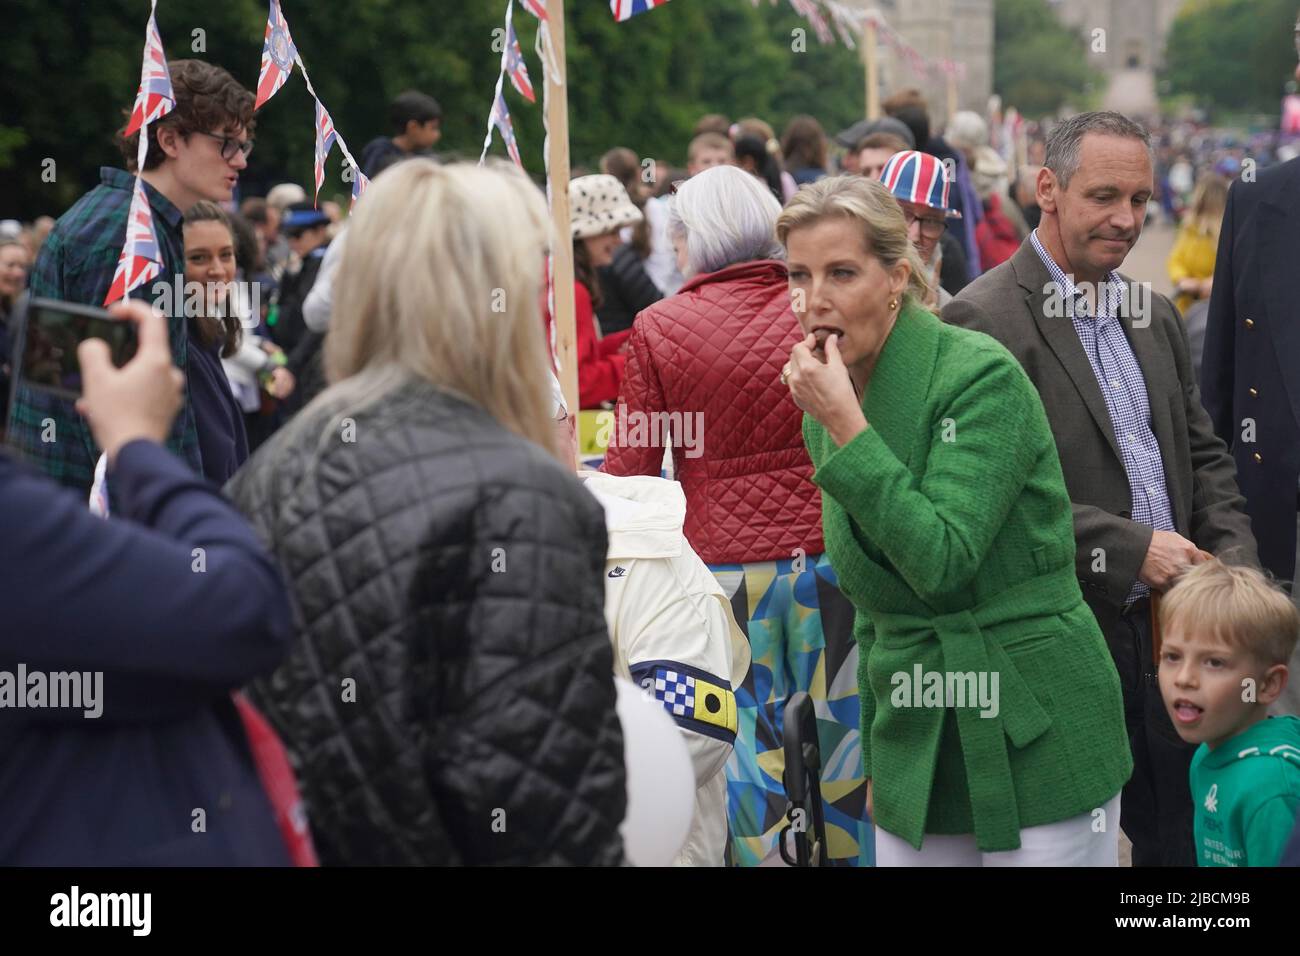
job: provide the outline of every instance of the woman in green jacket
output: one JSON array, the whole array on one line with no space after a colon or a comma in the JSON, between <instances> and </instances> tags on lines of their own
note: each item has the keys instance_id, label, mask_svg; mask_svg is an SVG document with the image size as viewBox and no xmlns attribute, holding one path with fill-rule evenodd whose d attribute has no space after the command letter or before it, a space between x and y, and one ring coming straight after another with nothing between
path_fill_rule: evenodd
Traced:
<instances>
[{"instance_id":1,"label":"woman in green jacket","mask_svg":"<svg viewBox=\"0 0 1300 956\"><path fill-rule=\"evenodd\" d=\"M856 607L864 766L879 865L1118 865L1119 792L1131 771L1118 676L1075 577L1072 514L1053 437L1036 390L1009 351L983 334L948 326L923 307L923 276L900 209L884 185L863 178L837 177L804 187L784 209L776 229L787 250L792 303L807 335L781 374L804 413L804 436L822 489L825 544L843 591Z\"/></svg>"}]
</instances>

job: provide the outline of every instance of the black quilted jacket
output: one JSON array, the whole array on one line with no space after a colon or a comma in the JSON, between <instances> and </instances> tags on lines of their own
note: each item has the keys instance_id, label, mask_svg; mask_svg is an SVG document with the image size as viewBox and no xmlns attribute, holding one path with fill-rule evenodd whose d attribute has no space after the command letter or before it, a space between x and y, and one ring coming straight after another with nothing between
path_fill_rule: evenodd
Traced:
<instances>
[{"instance_id":1,"label":"black quilted jacket","mask_svg":"<svg viewBox=\"0 0 1300 956\"><path fill-rule=\"evenodd\" d=\"M344 419L313 410L306 428L276 435L232 481L228 491L275 552L291 585L299 631L293 650L279 670L251 690L291 751L322 864L620 864L624 854L618 829L626 804L622 733L616 714L612 653L603 615L604 518L599 504L542 449L504 430L485 411L426 385L413 383L377 405Z\"/></svg>"}]
</instances>

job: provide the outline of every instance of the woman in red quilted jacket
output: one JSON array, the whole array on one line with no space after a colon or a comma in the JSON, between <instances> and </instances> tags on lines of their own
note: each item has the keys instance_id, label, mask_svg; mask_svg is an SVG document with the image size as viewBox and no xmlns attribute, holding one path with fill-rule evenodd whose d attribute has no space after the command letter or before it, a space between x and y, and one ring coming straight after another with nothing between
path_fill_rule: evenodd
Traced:
<instances>
[{"instance_id":1,"label":"woman in red quilted jacket","mask_svg":"<svg viewBox=\"0 0 1300 956\"><path fill-rule=\"evenodd\" d=\"M865 813L865 788L858 749L857 650L851 636L852 608L838 591L835 574L823 554L819 496L801 435L801 414L780 382L781 367L802 335L790 305L786 270L774 230L781 206L762 183L733 166L703 170L676 191L671 204L669 229L686 282L677 294L643 309L633 325L623 382L603 470L615 475L659 475L665 447L671 446L675 473L688 500L684 534L719 580L750 643L754 666L736 694L740 729L727 771L731 862L753 866L774 855L785 812L781 731L785 700L803 689L816 699L824 766L822 780L830 858L840 864L869 863L873 843Z\"/></svg>"}]
</instances>

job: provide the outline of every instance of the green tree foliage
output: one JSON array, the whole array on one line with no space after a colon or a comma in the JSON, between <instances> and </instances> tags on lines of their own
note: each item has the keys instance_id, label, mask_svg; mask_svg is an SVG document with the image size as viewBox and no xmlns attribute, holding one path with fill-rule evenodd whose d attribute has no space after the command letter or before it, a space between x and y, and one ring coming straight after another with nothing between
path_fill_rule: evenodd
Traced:
<instances>
[{"instance_id":1,"label":"green tree foliage","mask_svg":"<svg viewBox=\"0 0 1300 956\"><path fill-rule=\"evenodd\" d=\"M1212 110L1244 111L1276 114L1285 83L1293 77L1297 57L1292 36L1299 6L1296 0L1194 0L1179 12L1167 41L1165 78L1169 83L1171 93L1191 95L1198 106Z\"/></svg>"},{"instance_id":2,"label":"green tree foliage","mask_svg":"<svg viewBox=\"0 0 1300 956\"><path fill-rule=\"evenodd\" d=\"M567 0L570 147L573 164L594 168L602 152L616 144L681 165L691 129L703 112L762 116L778 130L795 113L815 114L831 134L862 116L862 71L857 52L835 44L824 46L787 5L755 7L745 0L682 0L619 25L612 20L606 0ZM148 0L6 0L6 29L0 36L6 95L0 98L0 165L7 187L0 195L0 215L28 218L44 213L58 214L97 179L97 167L122 163L114 142L138 83ZM319 95L354 153L387 130L386 105L401 89L418 88L436 96L444 108L442 151L477 160L499 65L492 32L502 24L506 0L338 0L281 0L295 40ZM169 60L191 55L222 65L250 90L256 84L267 6L265 0L159 0L158 25ZM286 179L309 185L312 177L313 121L311 100L298 70L257 116L256 149L242 181L248 195ZM506 84L505 94L525 162L535 176L542 173L541 65L533 50L536 27L533 18L516 5L515 24L540 101L531 106ZM322 197L347 194L337 148L329 160ZM793 52L795 28L806 29L806 52ZM55 182L41 179L45 158L56 160ZM200 28L206 51L191 52ZM498 138L492 153L504 154Z\"/></svg>"},{"instance_id":3,"label":"green tree foliage","mask_svg":"<svg viewBox=\"0 0 1300 956\"><path fill-rule=\"evenodd\" d=\"M1067 103L1076 105L1103 82L1101 73L1089 65L1090 40L1064 25L1045 0L995 0L995 27L994 88L1006 104L1015 106L1030 119L1054 113Z\"/></svg>"}]
</instances>

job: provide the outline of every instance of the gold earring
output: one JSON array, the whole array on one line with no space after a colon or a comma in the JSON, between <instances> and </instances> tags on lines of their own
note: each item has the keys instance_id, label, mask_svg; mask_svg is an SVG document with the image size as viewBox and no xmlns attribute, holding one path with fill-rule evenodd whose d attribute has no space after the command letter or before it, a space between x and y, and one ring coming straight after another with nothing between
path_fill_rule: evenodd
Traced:
<instances>
[{"instance_id":1,"label":"gold earring","mask_svg":"<svg viewBox=\"0 0 1300 956\"><path fill-rule=\"evenodd\" d=\"M889 310L892 311L898 308L899 303L897 298L892 298L889 303Z\"/></svg>"}]
</instances>

